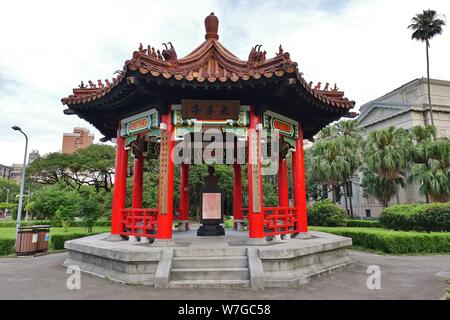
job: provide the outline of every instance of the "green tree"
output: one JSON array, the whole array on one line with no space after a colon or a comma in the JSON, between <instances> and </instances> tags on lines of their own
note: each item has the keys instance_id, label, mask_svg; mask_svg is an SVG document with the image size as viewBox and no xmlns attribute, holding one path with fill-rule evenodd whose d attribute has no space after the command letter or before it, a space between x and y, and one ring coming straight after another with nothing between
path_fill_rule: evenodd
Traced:
<instances>
[{"instance_id":1,"label":"green tree","mask_svg":"<svg viewBox=\"0 0 450 320\"><path fill-rule=\"evenodd\" d=\"M90 192L83 192L83 201L80 202L79 207L78 216L83 220L84 224L88 231L88 232L92 232L92 229L98 219L100 215L100 206L97 197L97 195Z\"/></svg>"},{"instance_id":2,"label":"green tree","mask_svg":"<svg viewBox=\"0 0 450 320\"><path fill-rule=\"evenodd\" d=\"M33 210L35 217L42 220L45 219L50 219L54 225L59 226L66 224L73 220L78 212L81 199L82 199L79 193L71 189L68 189L64 184L55 184L57 185L47 186L34 194L32 199L33 205Z\"/></svg>"},{"instance_id":3,"label":"green tree","mask_svg":"<svg viewBox=\"0 0 450 320\"><path fill-rule=\"evenodd\" d=\"M320 186L327 185L332 189L333 201L337 203L341 187L347 183L356 173L361 163L359 149L359 135L356 121L343 121L325 128L318 134L318 138L316 143L306 155L307 175L307 180L317 182ZM346 206L348 209L346 187L344 191ZM319 188L315 190L316 195L320 194Z\"/></svg>"},{"instance_id":4,"label":"green tree","mask_svg":"<svg viewBox=\"0 0 450 320\"><path fill-rule=\"evenodd\" d=\"M110 193L112 186L112 175L114 171L115 155L114 147L106 145L92 145L86 148L81 149L72 154L51 153L32 162L27 170L28 175L41 184L49 184L51 185L62 182L71 188L79 190L83 186L93 186L98 194L102 189Z\"/></svg>"},{"instance_id":5,"label":"green tree","mask_svg":"<svg viewBox=\"0 0 450 320\"><path fill-rule=\"evenodd\" d=\"M425 10L412 18L411 24L407 27L413 31L412 35L412 39L420 41L425 42L426 48L427 70L428 93L429 109L430 117L431 121L431 125L434 126L434 121L431 101L430 78L430 68L429 55L430 41L434 36L442 34L445 23L443 19L439 18L437 12L434 10L428 9L430 10Z\"/></svg>"},{"instance_id":6,"label":"green tree","mask_svg":"<svg viewBox=\"0 0 450 320\"><path fill-rule=\"evenodd\" d=\"M416 142L413 153L413 165L411 169L411 173L409 179L419 184L420 186L419 192L427 197L427 203L430 196L434 202L445 202L449 201L450 193L450 140L446 138L441 138L433 140L436 131L434 127L428 127L424 128L418 127L414 127L413 134Z\"/></svg>"},{"instance_id":7,"label":"green tree","mask_svg":"<svg viewBox=\"0 0 450 320\"><path fill-rule=\"evenodd\" d=\"M405 171L407 170L411 151L411 138L409 134L405 129L391 127L370 132L366 141L363 142L363 177L362 184L366 195L375 197L384 207L388 207L389 201L398 193L398 186L404 186Z\"/></svg>"},{"instance_id":8,"label":"green tree","mask_svg":"<svg viewBox=\"0 0 450 320\"><path fill-rule=\"evenodd\" d=\"M18 183L16 182L17 181L0 178L0 202L7 202L13 203L17 202L16 197L19 193L20 187Z\"/></svg>"}]
</instances>

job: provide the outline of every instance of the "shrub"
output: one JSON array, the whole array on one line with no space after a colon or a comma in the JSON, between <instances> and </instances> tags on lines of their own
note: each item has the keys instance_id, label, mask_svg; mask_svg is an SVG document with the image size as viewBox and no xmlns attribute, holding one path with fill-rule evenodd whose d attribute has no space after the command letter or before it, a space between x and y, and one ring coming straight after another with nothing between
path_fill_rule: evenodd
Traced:
<instances>
[{"instance_id":1,"label":"shrub","mask_svg":"<svg viewBox=\"0 0 450 320\"><path fill-rule=\"evenodd\" d=\"M396 230L407 230L425 231L429 232L434 231L450 231L450 203L434 203L432 204L425 204L403 205L395 206L384 209L379 218L379 222L384 228Z\"/></svg>"},{"instance_id":2,"label":"shrub","mask_svg":"<svg viewBox=\"0 0 450 320\"><path fill-rule=\"evenodd\" d=\"M391 254L413 254L450 253L450 233L427 233L395 231L380 229L354 228L326 228L320 227L314 229L321 231L352 238L354 245Z\"/></svg>"},{"instance_id":3,"label":"shrub","mask_svg":"<svg viewBox=\"0 0 450 320\"><path fill-rule=\"evenodd\" d=\"M15 243L15 240L13 239L4 238L0 238L0 256L3 255L7 255L13 253L13 247Z\"/></svg>"},{"instance_id":4,"label":"shrub","mask_svg":"<svg viewBox=\"0 0 450 320\"><path fill-rule=\"evenodd\" d=\"M56 250L60 250L64 249L64 245L65 241L67 241L84 237L91 235L93 234L91 233L86 232L70 233L71 232L64 234L57 234L51 235L50 239L50 246L51 248Z\"/></svg>"},{"instance_id":5,"label":"shrub","mask_svg":"<svg viewBox=\"0 0 450 320\"><path fill-rule=\"evenodd\" d=\"M366 228L382 228L381 224L376 220L347 220L347 227Z\"/></svg>"},{"instance_id":6,"label":"shrub","mask_svg":"<svg viewBox=\"0 0 450 320\"><path fill-rule=\"evenodd\" d=\"M346 226L347 219L347 215L345 210L335 204L331 200L327 199L322 201L318 201L308 207L308 224L312 226L337 227Z\"/></svg>"},{"instance_id":7,"label":"shrub","mask_svg":"<svg viewBox=\"0 0 450 320\"><path fill-rule=\"evenodd\" d=\"M230 229L232 229L234 226L234 220L232 219L225 219L224 222L224 227Z\"/></svg>"}]
</instances>

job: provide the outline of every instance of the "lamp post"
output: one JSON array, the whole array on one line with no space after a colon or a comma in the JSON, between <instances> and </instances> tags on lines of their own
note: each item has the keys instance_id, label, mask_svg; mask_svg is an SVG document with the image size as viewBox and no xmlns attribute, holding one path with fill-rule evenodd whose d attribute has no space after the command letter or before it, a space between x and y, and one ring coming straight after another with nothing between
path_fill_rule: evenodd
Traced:
<instances>
[{"instance_id":1,"label":"lamp post","mask_svg":"<svg viewBox=\"0 0 450 320\"><path fill-rule=\"evenodd\" d=\"M25 177L26 165L27 153L28 143L28 139L27 135L23 132L21 128L15 125L11 127L11 128L16 131L20 131L25 137L26 141L25 148L23 167L21 174L21 178L20 191L18 209L17 213L16 226L16 246L17 244L17 239L18 231L20 226L20 222L22 213L23 197L24 187Z\"/></svg>"},{"instance_id":2,"label":"lamp post","mask_svg":"<svg viewBox=\"0 0 450 320\"><path fill-rule=\"evenodd\" d=\"M9 197L10 189L9 189L5 187L3 187L4 191L5 189L7 193L6 202L7 203L9 203Z\"/></svg>"}]
</instances>

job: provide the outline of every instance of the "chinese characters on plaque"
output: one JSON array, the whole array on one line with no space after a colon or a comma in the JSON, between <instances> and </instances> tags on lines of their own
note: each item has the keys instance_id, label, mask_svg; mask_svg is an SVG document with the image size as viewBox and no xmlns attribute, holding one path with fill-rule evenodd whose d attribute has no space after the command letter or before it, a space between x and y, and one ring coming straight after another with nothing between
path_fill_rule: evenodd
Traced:
<instances>
[{"instance_id":1,"label":"chinese characters on plaque","mask_svg":"<svg viewBox=\"0 0 450 320\"><path fill-rule=\"evenodd\" d=\"M167 214L168 208L168 176L169 156L170 133L167 131L161 131L160 155L160 162L159 189L160 207L159 214Z\"/></svg>"},{"instance_id":2,"label":"chinese characters on plaque","mask_svg":"<svg viewBox=\"0 0 450 320\"><path fill-rule=\"evenodd\" d=\"M182 115L183 119L211 120L238 120L240 111L240 101L214 100L182 100Z\"/></svg>"}]
</instances>

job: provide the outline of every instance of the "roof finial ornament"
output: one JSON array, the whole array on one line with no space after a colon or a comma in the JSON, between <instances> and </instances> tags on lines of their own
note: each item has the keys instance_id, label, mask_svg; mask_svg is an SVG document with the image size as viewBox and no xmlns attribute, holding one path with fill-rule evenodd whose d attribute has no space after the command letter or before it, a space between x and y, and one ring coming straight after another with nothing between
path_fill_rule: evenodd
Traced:
<instances>
[{"instance_id":1,"label":"roof finial ornament","mask_svg":"<svg viewBox=\"0 0 450 320\"><path fill-rule=\"evenodd\" d=\"M80 85L78 86L80 89L84 89L88 87L84 84L83 80L82 80Z\"/></svg>"},{"instance_id":2,"label":"roof finial ornament","mask_svg":"<svg viewBox=\"0 0 450 320\"><path fill-rule=\"evenodd\" d=\"M284 50L283 49L281 43L279 46L279 50L277 54L276 52L276 56L280 56L283 55Z\"/></svg>"},{"instance_id":3,"label":"roof finial ornament","mask_svg":"<svg viewBox=\"0 0 450 320\"><path fill-rule=\"evenodd\" d=\"M205 38L206 40L210 39L214 39L218 40L219 38L218 32L219 20L214 14L214 12L211 12L211 14L205 18L205 27L206 33Z\"/></svg>"},{"instance_id":4,"label":"roof finial ornament","mask_svg":"<svg viewBox=\"0 0 450 320\"><path fill-rule=\"evenodd\" d=\"M170 46L170 48L169 49L166 43L161 44L166 48L164 49L163 49L162 53L161 53L165 60L166 61L178 60L177 59L177 55L174 47L171 42L167 42Z\"/></svg>"},{"instance_id":5,"label":"roof finial ornament","mask_svg":"<svg viewBox=\"0 0 450 320\"><path fill-rule=\"evenodd\" d=\"M334 92L338 92L339 90L339 88L338 88L336 83L335 82L334 88L331 90Z\"/></svg>"}]
</instances>

